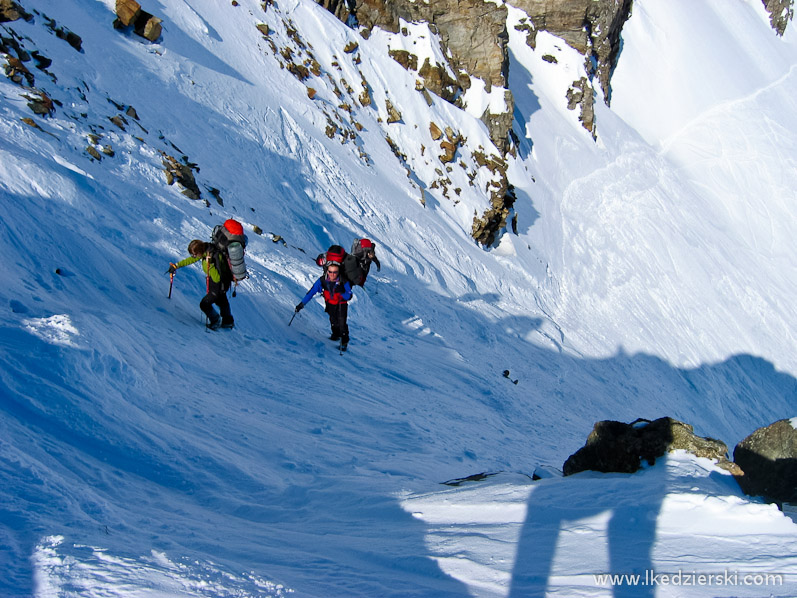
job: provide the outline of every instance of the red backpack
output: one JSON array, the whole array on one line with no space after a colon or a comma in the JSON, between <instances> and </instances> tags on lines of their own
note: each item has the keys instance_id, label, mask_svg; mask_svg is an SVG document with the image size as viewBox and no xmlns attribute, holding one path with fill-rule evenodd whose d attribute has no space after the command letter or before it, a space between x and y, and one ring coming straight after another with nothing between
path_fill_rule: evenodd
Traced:
<instances>
[{"instance_id":1,"label":"red backpack","mask_svg":"<svg viewBox=\"0 0 797 598\"><path fill-rule=\"evenodd\" d=\"M346 253L342 246L336 245L331 245L327 251L318 255L315 261L317 265L325 268L327 264L333 263L341 265L346 255Z\"/></svg>"}]
</instances>

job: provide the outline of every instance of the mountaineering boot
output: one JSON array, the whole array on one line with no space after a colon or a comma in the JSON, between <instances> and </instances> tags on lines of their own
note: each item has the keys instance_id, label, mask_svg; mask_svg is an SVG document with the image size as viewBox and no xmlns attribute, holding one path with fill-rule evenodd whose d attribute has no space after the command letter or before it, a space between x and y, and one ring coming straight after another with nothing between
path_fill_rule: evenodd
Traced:
<instances>
[{"instance_id":1,"label":"mountaineering boot","mask_svg":"<svg viewBox=\"0 0 797 598\"><path fill-rule=\"evenodd\" d=\"M214 314L216 318L210 318L206 326L209 330L217 330L220 326L222 321L220 315Z\"/></svg>"},{"instance_id":2,"label":"mountaineering boot","mask_svg":"<svg viewBox=\"0 0 797 598\"><path fill-rule=\"evenodd\" d=\"M234 328L234 318L231 316L226 316L221 318L221 328L230 329Z\"/></svg>"},{"instance_id":3,"label":"mountaineering boot","mask_svg":"<svg viewBox=\"0 0 797 598\"><path fill-rule=\"evenodd\" d=\"M337 333L332 333L329 338L329 340L335 341L340 340L341 336Z\"/></svg>"},{"instance_id":4,"label":"mountaineering boot","mask_svg":"<svg viewBox=\"0 0 797 598\"><path fill-rule=\"evenodd\" d=\"M349 335L345 335L341 337L340 348L341 351L346 351L349 340Z\"/></svg>"}]
</instances>

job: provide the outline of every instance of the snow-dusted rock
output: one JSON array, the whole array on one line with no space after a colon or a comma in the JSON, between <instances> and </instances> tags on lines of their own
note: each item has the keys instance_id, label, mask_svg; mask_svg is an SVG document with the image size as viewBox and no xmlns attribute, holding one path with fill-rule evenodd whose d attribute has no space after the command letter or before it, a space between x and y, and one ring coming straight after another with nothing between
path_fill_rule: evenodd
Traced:
<instances>
[{"instance_id":1,"label":"snow-dusted rock","mask_svg":"<svg viewBox=\"0 0 797 598\"><path fill-rule=\"evenodd\" d=\"M614 421L603 421L596 423L584 447L568 458L563 467L564 474L569 475L587 470L610 472L632 473L638 470L643 460L652 465L658 458L669 452L680 449L697 456L717 460L719 465L725 469L733 471L737 468L726 459L727 447L722 441L695 435L692 426L665 416L654 421L640 419L630 424Z\"/></svg>"},{"instance_id":2,"label":"snow-dusted rock","mask_svg":"<svg viewBox=\"0 0 797 598\"><path fill-rule=\"evenodd\" d=\"M734 450L734 460L744 471L744 475L738 478L742 488L747 494L760 495L774 502L797 502L797 429L792 425L792 420L784 419L762 428L758 429L738 444Z\"/></svg>"}]
</instances>

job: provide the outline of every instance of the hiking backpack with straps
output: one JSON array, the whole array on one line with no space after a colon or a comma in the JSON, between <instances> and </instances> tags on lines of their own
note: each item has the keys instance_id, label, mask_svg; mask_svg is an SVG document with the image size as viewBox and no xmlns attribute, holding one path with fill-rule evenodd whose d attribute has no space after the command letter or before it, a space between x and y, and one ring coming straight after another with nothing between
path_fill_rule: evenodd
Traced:
<instances>
[{"instance_id":1,"label":"hiking backpack with straps","mask_svg":"<svg viewBox=\"0 0 797 598\"><path fill-rule=\"evenodd\" d=\"M216 255L216 265L220 273L229 273L229 275L236 284L240 281L248 277L244 256L247 238L240 222L228 218L223 224L214 227L211 238L214 246L217 250Z\"/></svg>"},{"instance_id":2,"label":"hiking backpack with straps","mask_svg":"<svg viewBox=\"0 0 797 598\"><path fill-rule=\"evenodd\" d=\"M377 269L381 271L381 265L375 255L375 244L367 238L354 240L351 253L347 253L340 245L333 245L324 253L320 254L316 259L317 265L324 267L332 263L338 264L341 268L344 279L349 281L353 285L364 286L372 261L377 264Z\"/></svg>"}]
</instances>

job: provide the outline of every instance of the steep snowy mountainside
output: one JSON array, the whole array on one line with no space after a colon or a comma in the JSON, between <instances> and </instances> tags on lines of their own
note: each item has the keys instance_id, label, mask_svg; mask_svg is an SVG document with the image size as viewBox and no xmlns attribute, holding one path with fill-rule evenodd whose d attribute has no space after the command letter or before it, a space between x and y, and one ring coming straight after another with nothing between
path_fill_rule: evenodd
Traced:
<instances>
[{"instance_id":1,"label":"steep snowy mountainside","mask_svg":"<svg viewBox=\"0 0 797 598\"><path fill-rule=\"evenodd\" d=\"M547 264L547 283L540 286L545 310L568 333L571 344L590 354L610 354L617 349L655 353L675 364L689 366L722 360L734 354L749 353L767 358L784 371L793 372L794 323L788 304L797 280L794 264L785 259L795 232L793 179L795 134L794 73L797 40L791 29L781 38L773 33L762 5L756 2L650 2L638 2L623 31L624 48L612 81L612 108L596 103L597 144L592 147L574 127L561 127L563 107L559 100L569 77L562 77L562 64L575 68L582 59L552 38L542 51L557 56L558 64L547 63L524 45L524 35L509 27L514 73L521 73L513 86L520 113L529 115L525 129L532 154L512 170L511 182L532 199L539 216L528 234L535 258ZM657 326L669 321L666 333ZM524 64L533 78L522 75ZM536 183L526 182L529 171Z\"/></svg>"}]
</instances>

